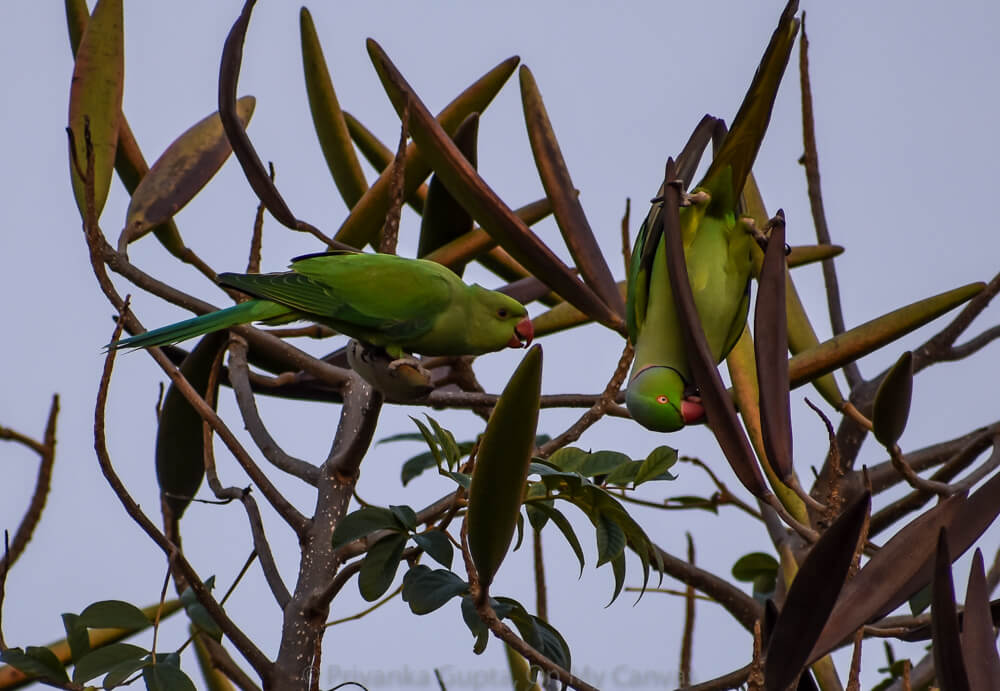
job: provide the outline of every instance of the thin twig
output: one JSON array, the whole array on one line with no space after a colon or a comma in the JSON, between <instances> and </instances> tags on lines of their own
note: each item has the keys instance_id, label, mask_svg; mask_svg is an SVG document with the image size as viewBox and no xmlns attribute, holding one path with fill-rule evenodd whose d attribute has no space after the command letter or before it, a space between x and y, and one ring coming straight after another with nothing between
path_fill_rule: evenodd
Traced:
<instances>
[{"instance_id":1,"label":"thin twig","mask_svg":"<svg viewBox=\"0 0 1000 691\"><path fill-rule=\"evenodd\" d=\"M401 115L401 126L399 142L390 174L390 202L382 232L379 248L380 253L395 254L398 238L398 233L402 207L404 200L405 175L406 155L409 123L410 99L408 94Z\"/></svg>"},{"instance_id":2,"label":"thin twig","mask_svg":"<svg viewBox=\"0 0 1000 691\"><path fill-rule=\"evenodd\" d=\"M762 520L762 514L751 506L741 500L729 490L727 486L723 483L709 466L701 460L695 457L681 456L678 460L684 462L688 462L702 469L710 478L721 496L720 502L733 505L758 520Z\"/></svg>"},{"instance_id":3,"label":"thin twig","mask_svg":"<svg viewBox=\"0 0 1000 691\"><path fill-rule=\"evenodd\" d=\"M546 458L557 450L575 441L591 426L596 422L614 406L634 355L633 345L627 342L614 372L603 392L587 411L563 433L538 448L538 457Z\"/></svg>"},{"instance_id":4,"label":"thin twig","mask_svg":"<svg viewBox=\"0 0 1000 691\"><path fill-rule=\"evenodd\" d=\"M35 486L27 508L15 532L9 547L0 563L0 570L5 575L25 550L41 518L51 485L52 471L55 458L56 436L56 426L59 410L59 395L53 395L44 433L43 440L39 442L8 428L0 427L0 439L6 439L17 442L35 451L40 457Z\"/></svg>"},{"instance_id":5,"label":"thin twig","mask_svg":"<svg viewBox=\"0 0 1000 691\"><path fill-rule=\"evenodd\" d=\"M936 495L931 491L915 490L884 507L872 516L872 533L876 535L904 516L921 508ZM971 444L955 454L937 471L930 477L931 481L946 483L970 465L989 445ZM966 477L949 486L953 493L969 490L1000 465L1000 437L995 435L988 440L993 444L993 450L990 456Z\"/></svg>"},{"instance_id":6,"label":"thin twig","mask_svg":"<svg viewBox=\"0 0 1000 691\"><path fill-rule=\"evenodd\" d=\"M461 541L462 553L469 578L469 590L477 612L483 622L494 635L527 660L564 684L580 691L597 691L597 689L574 675L541 653L522 639L501 621L491 606L487 591L480 583L468 544L467 522L463 522L461 533Z\"/></svg>"},{"instance_id":7,"label":"thin twig","mask_svg":"<svg viewBox=\"0 0 1000 691\"><path fill-rule=\"evenodd\" d=\"M1000 273L998 273L981 292L971 299L948 325L913 352L913 365L915 373L936 362L959 359L974 352L997 337L995 326L961 346L953 346L957 339L985 309L1000 291ZM959 348L965 352L960 357L954 353Z\"/></svg>"},{"instance_id":8,"label":"thin twig","mask_svg":"<svg viewBox=\"0 0 1000 691\"><path fill-rule=\"evenodd\" d=\"M809 68L808 49L809 43L806 31L805 14L803 12L800 45L800 72L804 149L803 161L805 166L808 194L818 241L821 244L832 244L823 205L821 189ZM846 331L837 276L833 259L824 259L822 265L832 331L834 337ZM844 372L849 384L852 388L864 380L856 363L852 361L843 367Z\"/></svg>"},{"instance_id":9,"label":"thin twig","mask_svg":"<svg viewBox=\"0 0 1000 691\"><path fill-rule=\"evenodd\" d=\"M685 591L685 613L681 644L679 671L679 683L682 687L691 681L691 665L694 623L695 623L695 590L693 586L688 584ZM695 549L693 539L689 531L686 535L687 543L687 560L690 565L695 566Z\"/></svg>"},{"instance_id":10,"label":"thin twig","mask_svg":"<svg viewBox=\"0 0 1000 691\"><path fill-rule=\"evenodd\" d=\"M259 273L261 264L262 236L265 206L261 200L257 207L251 239L249 257L247 267L247 273ZM275 179L275 170L273 162L268 161L270 179L273 183Z\"/></svg>"},{"instance_id":11,"label":"thin twig","mask_svg":"<svg viewBox=\"0 0 1000 691\"><path fill-rule=\"evenodd\" d=\"M746 683L751 671L751 666L749 664L741 668L712 680L695 685L682 687L682 691L726 691L740 688Z\"/></svg>"},{"instance_id":12,"label":"thin twig","mask_svg":"<svg viewBox=\"0 0 1000 691\"><path fill-rule=\"evenodd\" d=\"M5 598L5 591L7 576L9 570L8 566L11 562L9 555L9 533L5 528L4 533L4 556L2 564L0 568L0 651L5 651L7 648L3 632L3 606Z\"/></svg>"},{"instance_id":13,"label":"thin twig","mask_svg":"<svg viewBox=\"0 0 1000 691\"><path fill-rule=\"evenodd\" d=\"M863 630L860 629L855 633L853 650L846 691L860 691L860 668L862 649Z\"/></svg>"},{"instance_id":14,"label":"thin twig","mask_svg":"<svg viewBox=\"0 0 1000 691\"><path fill-rule=\"evenodd\" d=\"M329 628L336 625L350 621L358 620L371 613L393 599L402 592L403 585L401 584L396 589L369 607L354 614L331 621L325 624L325 628Z\"/></svg>"},{"instance_id":15,"label":"thin twig","mask_svg":"<svg viewBox=\"0 0 1000 691\"><path fill-rule=\"evenodd\" d=\"M542 537L541 531L532 529L533 545L533 558L537 616L544 621L548 621L547 595L544 560L543 560Z\"/></svg>"},{"instance_id":16,"label":"thin twig","mask_svg":"<svg viewBox=\"0 0 1000 691\"><path fill-rule=\"evenodd\" d=\"M649 588L626 586L624 592L648 593L659 593L684 598L688 598L688 591L668 588ZM695 593L693 597L697 600L712 603L716 603L716 601L710 597Z\"/></svg>"},{"instance_id":17,"label":"thin twig","mask_svg":"<svg viewBox=\"0 0 1000 691\"><path fill-rule=\"evenodd\" d=\"M203 440L205 471L206 480L215 495L221 499L238 499L245 509L250 527L255 552L260 562L264 577L279 607L284 610L290 599L290 594L282 580L266 537L259 509L249 490L235 487L223 487L218 477L214 457L212 434L213 430L207 421L203 421ZM220 349L213 366L207 391L210 397L216 389L211 379L218 376L224 350ZM214 401L206 401L211 407Z\"/></svg>"},{"instance_id":18,"label":"thin twig","mask_svg":"<svg viewBox=\"0 0 1000 691\"><path fill-rule=\"evenodd\" d=\"M898 445L894 444L890 450L889 448L891 461L896 469L904 478L910 486L919 491L932 493L944 498L949 496L955 492L947 483L924 479L919 476L906 462Z\"/></svg>"}]
</instances>

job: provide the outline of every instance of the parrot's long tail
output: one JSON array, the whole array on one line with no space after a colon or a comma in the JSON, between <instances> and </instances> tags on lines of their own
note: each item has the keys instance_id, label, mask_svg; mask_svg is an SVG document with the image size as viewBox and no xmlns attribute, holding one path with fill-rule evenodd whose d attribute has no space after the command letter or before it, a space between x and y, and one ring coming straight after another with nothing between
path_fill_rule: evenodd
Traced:
<instances>
[{"instance_id":1,"label":"parrot's long tail","mask_svg":"<svg viewBox=\"0 0 1000 691\"><path fill-rule=\"evenodd\" d=\"M292 310L285 306L268 300L253 299L246 302L208 314L186 320L149 331L130 338L115 341L106 345L105 349L142 348L177 343L201 335L238 325L286 317L292 314Z\"/></svg>"}]
</instances>

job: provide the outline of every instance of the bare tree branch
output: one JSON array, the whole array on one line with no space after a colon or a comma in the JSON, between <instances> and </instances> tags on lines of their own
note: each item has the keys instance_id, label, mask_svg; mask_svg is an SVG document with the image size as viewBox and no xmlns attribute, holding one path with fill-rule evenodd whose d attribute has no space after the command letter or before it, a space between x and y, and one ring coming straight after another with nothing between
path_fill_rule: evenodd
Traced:
<instances>
[{"instance_id":1,"label":"bare tree branch","mask_svg":"<svg viewBox=\"0 0 1000 691\"><path fill-rule=\"evenodd\" d=\"M808 194L818 242L822 244L832 244L822 199L809 68L808 50L809 44L806 32L805 15L802 19L802 32L800 40L800 85L801 89L804 150L803 161L806 173ZM846 330L837 275L833 259L823 259L822 266L832 330L834 336L841 334ZM855 362L849 362L843 369L851 388L863 381L859 368Z\"/></svg>"},{"instance_id":2,"label":"bare tree branch","mask_svg":"<svg viewBox=\"0 0 1000 691\"><path fill-rule=\"evenodd\" d=\"M246 428L257 446L269 462L276 467L304 481L313 486L317 484L320 471L318 467L306 461L288 455L273 438L260 418L250 383L246 344L241 337L230 340L229 372L231 384Z\"/></svg>"},{"instance_id":3,"label":"bare tree branch","mask_svg":"<svg viewBox=\"0 0 1000 691\"><path fill-rule=\"evenodd\" d=\"M56 424L59 411L59 395L53 395L43 439L39 442L6 427L0 427L0 438L18 442L36 452L40 457L35 486L27 508L0 562L0 572L4 577L26 548L41 518L51 484L52 471L55 459L56 431Z\"/></svg>"}]
</instances>

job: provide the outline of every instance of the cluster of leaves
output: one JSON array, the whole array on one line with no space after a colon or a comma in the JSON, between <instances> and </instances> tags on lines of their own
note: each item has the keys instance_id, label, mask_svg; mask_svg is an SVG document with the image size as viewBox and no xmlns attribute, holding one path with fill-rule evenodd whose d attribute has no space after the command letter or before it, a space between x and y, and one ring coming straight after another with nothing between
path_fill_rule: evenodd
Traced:
<instances>
[{"instance_id":1,"label":"cluster of leaves","mask_svg":"<svg viewBox=\"0 0 1000 691\"><path fill-rule=\"evenodd\" d=\"M180 652L156 653L136 645L118 642L122 638L153 626L152 616L162 618L175 612L182 605L188 608L192 621L203 621L219 639L221 634L214 622L191 610L200 606L190 597L142 610L126 602L113 600L96 602L85 608L79 615L68 613L62 615L66 638L62 646L29 646L25 648L8 648L0 653L0 659L29 677L35 677L59 684L84 685L102 675L101 688L110 689L128 684L140 675L148 689L164 691L193 691L195 687L190 679L180 668ZM73 669L71 677L66 668L69 664Z\"/></svg>"}]
</instances>

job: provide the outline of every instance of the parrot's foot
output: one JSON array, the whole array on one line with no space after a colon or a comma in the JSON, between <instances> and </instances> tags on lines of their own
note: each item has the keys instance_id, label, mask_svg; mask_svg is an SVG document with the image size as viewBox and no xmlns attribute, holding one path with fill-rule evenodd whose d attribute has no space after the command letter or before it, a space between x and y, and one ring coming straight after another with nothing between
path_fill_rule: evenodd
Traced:
<instances>
[{"instance_id":1,"label":"parrot's foot","mask_svg":"<svg viewBox=\"0 0 1000 691\"><path fill-rule=\"evenodd\" d=\"M748 233L750 233L762 250L766 251L771 234L774 228L779 224L784 225L785 221L783 211L779 210L776 215L769 220L763 230L758 229L753 218L749 217L742 218L741 221ZM786 243L784 248L784 252L786 256L791 252L790 246Z\"/></svg>"},{"instance_id":2,"label":"parrot's foot","mask_svg":"<svg viewBox=\"0 0 1000 691\"><path fill-rule=\"evenodd\" d=\"M688 207L694 204L701 204L710 201L711 197L708 193L703 190L699 190L690 194L683 192L684 180L677 179L668 183L675 186L680 190L681 194L680 207ZM665 198L662 194L650 200L650 204L662 204Z\"/></svg>"},{"instance_id":3,"label":"parrot's foot","mask_svg":"<svg viewBox=\"0 0 1000 691\"><path fill-rule=\"evenodd\" d=\"M348 345L347 358L349 365L366 381L387 396L390 400L407 401L423 397L434 389L430 372L422 366L421 362L411 357L394 358L383 349L352 340Z\"/></svg>"},{"instance_id":4,"label":"parrot's foot","mask_svg":"<svg viewBox=\"0 0 1000 691\"><path fill-rule=\"evenodd\" d=\"M400 367L410 367L422 376L430 379L431 373L421 365L421 361L411 356L405 356L400 358L395 359L388 363L387 368L390 373L395 373Z\"/></svg>"},{"instance_id":5,"label":"parrot's foot","mask_svg":"<svg viewBox=\"0 0 1000 691\"><path fill-rule=\"evenodd\" d=\"M680 206L683 207L707 203L711 200L711 196L703 190L698 190L692 193L683 193L681 196L681 201Z\"/></svg>"}]
</instances>

